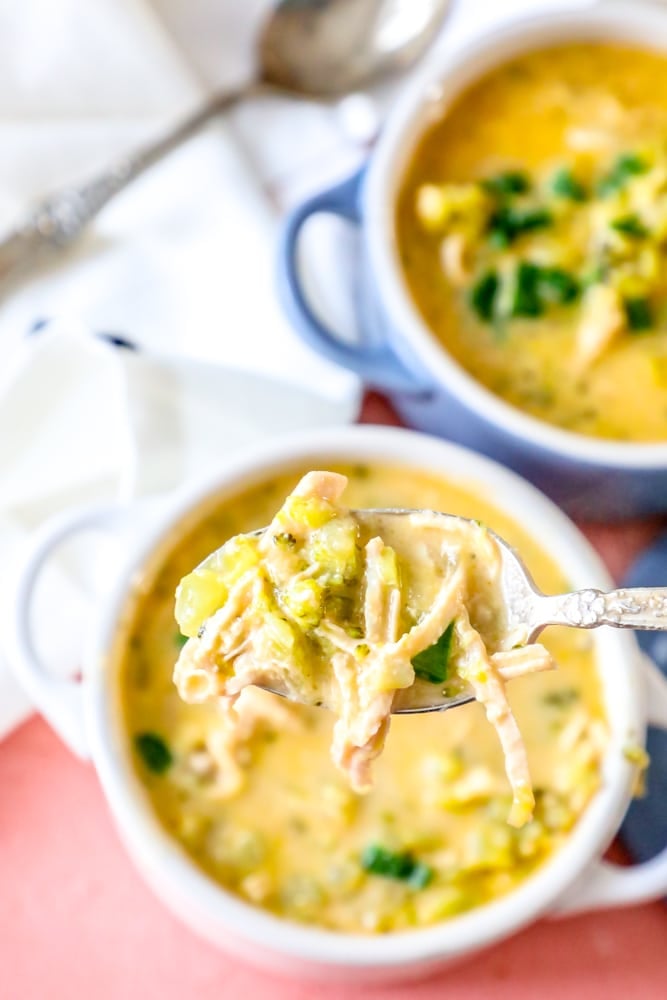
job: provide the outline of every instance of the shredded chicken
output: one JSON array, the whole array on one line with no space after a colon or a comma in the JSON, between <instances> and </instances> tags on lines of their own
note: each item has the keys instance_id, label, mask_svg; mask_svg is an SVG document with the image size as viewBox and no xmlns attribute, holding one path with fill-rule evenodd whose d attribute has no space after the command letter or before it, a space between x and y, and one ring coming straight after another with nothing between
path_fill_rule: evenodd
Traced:
<instances>
[{"instance_id":1,"label":"shredded chicken","mask_svg":"<svg viewBox=\"0 0 667 1000\"><path fill-rule=\"evenodd\" d=\"M532 814L533 799L525 751L503 687L506 680L553 666L547 650L538 644L489 652L480 633L471 624L467 603L471 556L488 587L497 579L500 562L495 541L481 525L452 518L449 530L443 529L443 516L417 513L403 517L409 539L402 554L410 569L406 580L399 570L397 550L376 532L382 529L381 515L352 513L337 505L346 484L345 476L317 471L305 476L252 549L221 604L184 646L175 669L175 680L183 699L193 702L218 697L223 719L215 747L209 748L227 774L227 788L231 795L243 777L236 750L243 739L245 711L256 717L256 708L234 704L247 685L258 685L299 700L331 708L337 715L331 754L356 792L365 793L372 786L371 763L382 752L397 692L411 690L416 680L414 657L437 644L453 621L455 676L469 684L498 734L505 756L507 773L514 796L509 822L521 826ZM422 607L409 613L407 607L421 593ZM331 609L337 601L348 610L344 615ZM414 590L417 576L423 586Z\"/></svg>"},{"instance_id":2,"label":"shredded chicken","mask_svg":"<svg viewBox=\"0 0 667 1000\"><path fill-rule=\"evenodd\" d=\"M576 347L578 368L582 371L588 368L598 360L620 336L625 329L626 321L621 300L617 291L609 286L599 284L591 287L585 297L583 317L577 333Z\"/></svg>"},{"instance_id":3,"label":"shredded chicken","mask_svg":"<svg viewBox=\"0 0 667 1000\"><path fill-rule=\"evenodd\" d=\"M472 277L471 261L469 259L470 246L465 234L460 232L454 232L445 237L441 246L441 258L444 272L454 287L465 287L470 281Z\"/></svg>"}]
</instances>

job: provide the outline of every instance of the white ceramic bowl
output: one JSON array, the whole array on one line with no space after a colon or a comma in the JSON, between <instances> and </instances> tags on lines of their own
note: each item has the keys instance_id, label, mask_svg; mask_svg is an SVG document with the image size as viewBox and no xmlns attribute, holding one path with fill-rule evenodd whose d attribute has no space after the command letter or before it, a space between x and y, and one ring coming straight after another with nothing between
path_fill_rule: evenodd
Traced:
<instances>
[{"instance_id":1,"label":"white ceramic bowl","mask_svg":"<svg viewBox=\"0 0 667 1000\"><path fill-rule=\"evenodd\" d=\"M608 587L612 584L598 558L571 522L548 500L512 472L457 446L402 429L358 427L291 436L250 451L211 474L206 483L171 502L118 510L80 511L47 526L35 541L21 572L8 634L10 656L31 697L74 752L93 761L124 842L140 871L165 903L186 923L217 945L278 970L336 981L393 981L420 973L502 938L540 916L656 898L667 891L667 851L650 863L622 870L599 860L617 830L630 798L632 770L621 752L628 740L643 742L646 720L645 693L651 683L650 718L667 727L667 685L641 661L633 635L609 629L596 630L594 637L611 734L602 786L560 851L508 896L427 929L374 937L340 934L289 922L246 904L208 879L159 825L133 769L127 736L121 721L117 678L108 656L118 633L131 581L164 538L209 496L221 496L294 464L324 467L330 462L380 461L450 477L480 491L546 543L574 587ZM85 657L82 683L54 679L37 656L30 624L31 599L41 570L59 543L70 535L89 527L111 535L132 551L107 600L103 601Z\"/></svg>"},{"instance_id":2,"label":"white ceramic bowl","mask_svg":"<svg viewBox=\"0 0 667 1000\"><path fill-rule=\"evenodd\" d=\"M509 465L559 502L572 516L600 520L618 519L667 509L667 443L624 443L592 438L556 427L523 412L495 395L461 367L429 330L410 295L404 276L396 240L394 208L407 164L428 123L440 117L468 86L498 65L526 51L573 41L613 42L667 51L667 6L645 0L604 0L588 5L542 12L484 32L461 48L448 48L435 55L395 104L366 167L357 175L309 198L289 215L283 228L278 265L282 301L296 332L317 352L360 375L368 383L386 392L408 426L454 440ZM307 221L317 213L335 214L360 227L361 259L355 284L358 327L365 333L362 342L352 344L336 336L310 306L301 267L300 234Z\"/></svg>"}]
</instances>

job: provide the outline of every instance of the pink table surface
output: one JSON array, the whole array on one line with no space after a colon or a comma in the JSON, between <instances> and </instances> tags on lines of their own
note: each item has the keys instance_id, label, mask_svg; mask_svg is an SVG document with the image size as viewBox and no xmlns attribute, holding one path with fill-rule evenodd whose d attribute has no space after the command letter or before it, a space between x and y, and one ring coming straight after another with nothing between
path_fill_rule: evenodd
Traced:
<instances>
[{"instance_id":1,"label":"pink table surface","mask_svg":"<svg viewBox=\"0 0 667 1000\"><path fill-rule=\"evenodd\" d=\"M165 1000L237 998L283 1000L356 1000L433 1000L450 995L460 1000L546 1000L585 997L589 1000L656 1000L667 996L667 909L660 903L554 921L542 921L511 939L418 985L389 988L328 988L271 977L214 950L174 919L145 887L120 845L92 767L75 760L41 720L35 717L0 745L0 1000L135 1000ZM583 527L617 576L635 553L660 529L657 521L612 527ZM368 399L363 417L372 422L397 422L380 399Z\"/></svg>"}]
</instances>

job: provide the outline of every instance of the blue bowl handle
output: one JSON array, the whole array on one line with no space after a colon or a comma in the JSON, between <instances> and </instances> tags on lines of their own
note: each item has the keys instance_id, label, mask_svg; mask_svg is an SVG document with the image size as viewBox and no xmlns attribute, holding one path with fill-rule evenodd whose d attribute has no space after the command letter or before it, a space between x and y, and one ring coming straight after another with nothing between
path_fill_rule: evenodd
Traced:
<instances>
[{"instance_id":1,"label":"blue bowl handle","mask_svg":"<svg viewBox=\"0 0 667 1000\"><path fill-rule=\"evenodd\" d=\"M279 292L285 309L297 333L308 346L330 361L350 370L375 387L388 391L413 393L423 391L425 386L405 368L387 343L369 345L345 343L317 318L305 296L297 263L298 245L303 225L313 214L322 213L337 215L359 227L361 223L359 196L364 171L362 170L343 182L307 200L289 215L282 230L279 249Z\"/></svg>"}]
</instances>

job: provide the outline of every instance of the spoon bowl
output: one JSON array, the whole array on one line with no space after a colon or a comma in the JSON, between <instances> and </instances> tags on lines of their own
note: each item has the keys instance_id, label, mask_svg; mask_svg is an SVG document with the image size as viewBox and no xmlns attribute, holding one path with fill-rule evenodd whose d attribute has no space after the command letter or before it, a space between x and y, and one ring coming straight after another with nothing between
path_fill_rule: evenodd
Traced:
<instances>
[{"instance_id":1,"label":"spoon bowl","mask_svg":"<svg viewBox=\"0 0 667 1000\"><path fill-rule=\"evenodd\" d=\"M602 626L646 630L667 630L667 588L623 588L605 592L592 588L556 595L545 595L537 587L517 551L495 532L487 528L488 534L496 544L500 558L500 575L499 584L503 599L506 631L518 645L527 645L535 641L542 630L550 624L588 629ZM396 691L391 714L415 714L444 711L474 701L475 697L470 687L457 680L455 690L445 682L438 695L434 695L435 685L416 679L409 689ZM395 508L352 510L354 516L362 521L365 516L388 519L421 516L469 525L477 523L467 518L435 511ZM270 692L295 701L293 693L265 687ZM249 534L258 536L268 529L262 528Z\"/></svg>"},{"instance_id":2,"label":"spoon bowl","mask_svg":"<svg viewBox=\"0 0 667 1000\"><path fill-rule=\"evenodd\" d=\"M258 76L264 83L310 97L336 98L390 74L409 68L433 41L452 0L318 0L312 3L301 0L283 0L270 13L260 34L258 46Z\"/></svg>"}]
</instances>

